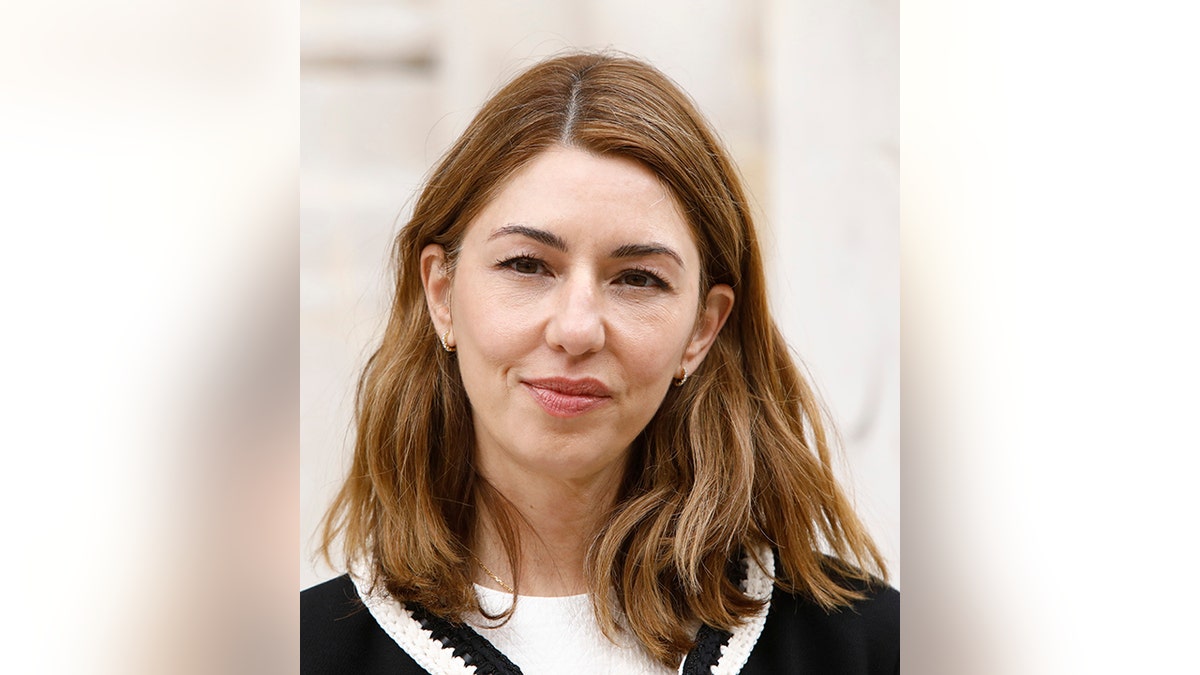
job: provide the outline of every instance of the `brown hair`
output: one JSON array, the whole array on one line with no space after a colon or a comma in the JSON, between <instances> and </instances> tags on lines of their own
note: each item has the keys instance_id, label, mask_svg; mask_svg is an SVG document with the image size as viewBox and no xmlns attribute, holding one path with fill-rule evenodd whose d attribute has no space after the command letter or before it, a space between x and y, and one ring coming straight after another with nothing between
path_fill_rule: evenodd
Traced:
<instances>
[{"instance_id":1,"label":"brown hair","mask_svg":"<svg viewBox=\"0 0 1200 675\"><path fill-rule=\"evenodd\" d=\"M553 58L528 69L492 97L432 172L394 249L396 293L382 342L365 367L357 388L357 432L352 469L324 521L322 550L327 557L340 536L347 561L370 561L372 575L394 596L453 619L480 608L474 593L471 550L479 504L497 497L474 471L472 414L453 356L442 350L426 310L419 266L420 251L431 242L443 245L451 262L468 225L509 177L545 149L561 145L639 160L671 188L692 228L703 263L701 299L713 284L729 284L738 300L700 370L683 388L672 388L632 449L630 464L615 506L588 551L587 573L597 618L608 633L618 631L617 607L632 631L653 657L673 666L691 646L694 622L728 630L762 605L746 597L727 575L728 562L765 544L777 550L777 584L829 608L860 598L850 582L886 575L883 559L836 482L821 409L769 313L762 259L747 200L735 167L690 99L661 72L638 60L611 54L577 54ZM515 529L501 522L502 537L515 570Z\"/></svg>"}]
</instances>

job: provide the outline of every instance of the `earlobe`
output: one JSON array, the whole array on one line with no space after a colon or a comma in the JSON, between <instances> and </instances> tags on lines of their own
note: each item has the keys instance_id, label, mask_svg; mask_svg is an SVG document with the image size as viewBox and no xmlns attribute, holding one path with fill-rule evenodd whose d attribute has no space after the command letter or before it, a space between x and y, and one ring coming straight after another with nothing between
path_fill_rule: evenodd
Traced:
<instances>
[{"instance_id":1,"label":"earlobe","mask_svg":"<svg viewBox=\"0 0 1200 675\"><path fill-rule=\"evenodd\" d=\"M731 313L735 298L732 288L724 284L717 284L711 288L705 300L705 305L693 336L684 354L683 365L689 373L695 372L705 357Z\"/></svg>"},{"instance_id":2,"label":"earlobe","mask_svg":"<svg viewBox=\"0 0 1200 675\"><path fill-rule=\"evenodd\" d=\"M445 249L439 244L430 244L422 250L420 261L421 276L431 320L438 335L442 334L452 328L450 305L451 280L448 273Z\"/></svg>"}]
</instances>

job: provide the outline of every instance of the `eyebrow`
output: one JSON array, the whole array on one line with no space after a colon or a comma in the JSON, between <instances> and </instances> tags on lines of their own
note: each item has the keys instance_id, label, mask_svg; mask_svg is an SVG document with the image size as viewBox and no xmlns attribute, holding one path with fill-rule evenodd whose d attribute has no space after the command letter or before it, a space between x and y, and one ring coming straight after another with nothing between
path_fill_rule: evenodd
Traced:
<instances>
[{"instance_id":1,"label":"eyebrow","mask_svg":"<svg viewBox=\"0 0 1200 675\"><path fill-rule=\"evenodd\" d=\"M499 228L489 236L488 241L507 236L514 235L523 236L563 252L568 252L568 246L562 238L552 232L520 224L510 224ZM614 258L632 258L659 255L664 255L670 257L681 267L685 267L682 257L674 250L667 246L656 242L642 244L625 244L618 247L609 255Z\"/></svg>"},{"instance_id":2,"label":"eyebrow","mask_svg":"<svg viewBox=\"0 0 1200 675\"><path fill-rule=\"evenodd\" d=\"M489 236L488 241L509 235L517 235L524 236L538 242L564 252L568 250L566 242L556 234L543 230L519 224L509 224L498 229Z\"/></svg>"},{"instance_id":3,"label":"eyebrow","mask_svg":"<svg viewBox=\"0 0 1200 675\"><path fill-rule=\"evenodd\" d=\"M642 257L656 255L665 255L675 260L680 267L685 267L681 256L672 249L666 246L655 243L650 244L626 244L615 249L611 255L614 258L625 258Z\"/></svg>"}]
</instances>

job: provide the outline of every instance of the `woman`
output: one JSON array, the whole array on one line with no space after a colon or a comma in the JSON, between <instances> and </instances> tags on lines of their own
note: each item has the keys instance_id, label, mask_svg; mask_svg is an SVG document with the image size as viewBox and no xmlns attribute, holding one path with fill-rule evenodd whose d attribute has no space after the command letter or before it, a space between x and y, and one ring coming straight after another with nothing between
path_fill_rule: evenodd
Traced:
<instances>
[{"instance_id":1,"label":"woman","mask_svg":"<svg viewBox=\"0 0 1200 675\"><path fill-rule=\"evenodd\" d=\"M898 668L898 593L886 585L883 560L834 479L818 402L792 361L768 310L762 261L744 190L725 152L688 98L660 72L636 60L599 53L552 58L523 73L489 100L431 175L394 247L398 281L387 331L359 380L354 464L324 523L325 556L340 542L350 574L302 592L302 659L304 672L478 673L539 672L895 672Z\"/></svg>"}]
</instances>

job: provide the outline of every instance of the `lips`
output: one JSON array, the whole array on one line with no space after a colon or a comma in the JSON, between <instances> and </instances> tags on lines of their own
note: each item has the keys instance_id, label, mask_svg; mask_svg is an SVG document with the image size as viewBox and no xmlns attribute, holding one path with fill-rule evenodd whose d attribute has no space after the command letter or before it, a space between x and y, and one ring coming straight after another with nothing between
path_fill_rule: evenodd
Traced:
<instances>
[{"instance_id":1,"label":"lips","mask_svg":"<svg viewBox=\"0 0 1200 675\"><path fill-rule=\"evenodd\" d=\"M593 378L583 378L577 379L556 377L524 380L521 383L531 395L534 400L549 414L556 417L567 418L579 416L605 405L612 398L609 389L601 382Z\"/></svg>"}]
</instances>

